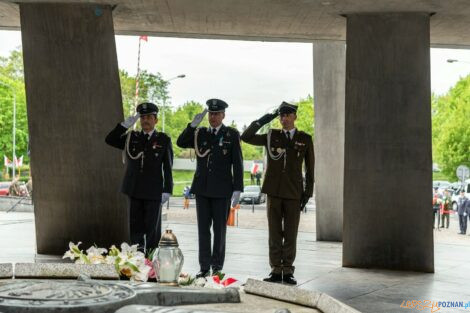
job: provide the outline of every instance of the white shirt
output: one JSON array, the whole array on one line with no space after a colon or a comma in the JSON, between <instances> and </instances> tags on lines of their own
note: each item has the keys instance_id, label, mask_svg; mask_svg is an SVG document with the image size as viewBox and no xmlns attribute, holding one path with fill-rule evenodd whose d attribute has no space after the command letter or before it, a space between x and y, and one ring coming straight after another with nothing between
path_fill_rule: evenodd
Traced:
<instances>
[{"instance_id":1,"label":"white shirt","mask_svg":"<svg viewBox=\"0 0 470 313\"><path fill-rule=\"evenodd\" d=\"M147 133L143 131L144 135L147 134L149 135L148 140L151 138L155 130L153 128L153 130Z\"/></svg>"},{"instance_id":2,"label":"white shirt","mask_svg":"<svg viewBox=\"0 0 470 313\"><path fill-rule=\"evenodd\" d=\"M289 130L283 130L283 131L285 135L288 134L289 134L289 139L292 139L295 133L296 129L297 128L294 128L288 131Z\"/></svg>"},{"instance_id":3,"label":"white shirt","mask_svg":"<svg viewBox=\"0 0 470 313\"><path fill-rule=\"evenodd\" d=\"M211 127L209 127L209 131L212 135L213 129L215 129L215 135L217 134L222 125L221 123L219 126L215 128Z\"/></svg>"}]
</instances>

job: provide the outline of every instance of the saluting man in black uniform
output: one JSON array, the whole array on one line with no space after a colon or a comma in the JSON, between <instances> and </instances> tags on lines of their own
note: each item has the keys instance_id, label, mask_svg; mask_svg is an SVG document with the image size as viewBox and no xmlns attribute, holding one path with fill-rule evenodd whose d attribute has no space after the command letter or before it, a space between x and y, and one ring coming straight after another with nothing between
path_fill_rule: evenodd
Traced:
<instances>
[{"instance_id":1,"label":"saluting man in black uniform","mask_svg":"<svg viewBox=\"0 0 470 313\"><path fill-rule=\"evenodd\" d=\"M172 170L173 154L171 138L164 133L156 131L158 107L152 103L142 103L137 106L137 114L128 118L123 122L117 125L107 136L105 140L107 144L124 151L127 161L127 167L122 186L121 191L129 197L130 207L130 232L132 244L139 244L139 249L146 250L157 248L161 234L161 204L167 202L172 192L173 186ZM140 118L142 131L132 131L125 133Z\"/></svg>"},{"instance_id":2,"label":"saluting man in black uniform","mask_svg":"<svg viewBox=\"0 0 470 313\"><path fill-rule=\"evenodd\" d=\"M234 206L238 203L240 194L243 190L243 163L239 132L235 129L222 124L225 114L225 109L229 106L224 101L217 99L211 99L206 102L208 108L195 116L193 120L180 135L177 141L178 146L184 148L194 148L197 156L197 167L190 192L196 195L196 203L199 244L199 257L200 271L195 277L208 277L211 266L213 275L221 271L223 267L225 256L226 226L230 205ZM197 128L206 114L209 110L208 118L210 126ZM211 225L213 225L214 241L211 253Z\"/></svg>"}]
</instances>

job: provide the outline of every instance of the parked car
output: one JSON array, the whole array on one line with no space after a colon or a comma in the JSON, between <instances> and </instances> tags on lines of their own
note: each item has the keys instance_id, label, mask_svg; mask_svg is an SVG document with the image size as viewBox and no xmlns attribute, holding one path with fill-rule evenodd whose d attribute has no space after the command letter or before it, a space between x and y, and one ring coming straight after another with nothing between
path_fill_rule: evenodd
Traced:
<instances>
[{"instance_id":1,"label":"parked car","mask_svg":"<svg viewBox=\"0 0 470 313\"><path fill-rule=\"evenodd\" d=\"M245 186L244 188L244 192L241 194L240 199L240 203L246 203L250 204L253 203L257 204L264 203L266 200L266 195L261 192L261 187L257 185L251 185L249 186Z\"/></svg>"},{"instance_id":2,"label":"parked car","mask_svg":"<svg viewBox=\"0 0 470 313\"><path fill-rule=\"evenodd\" d=\"M463 187L461 183L459 183L460 185L460 187L456 190L452 196L452 206L454 211L458 210L457 209L457 203L458 199L460 196L460 191L463 189L465 192L466 197L470 199L470 180L468 180L464 183Z\"/></svg>"},{"instance_id":3,"label":"parked car","mask_svg":"<svg viewBox=\"0 0 470 313\"><path fill-rule=\"evenodd\" d=\"M9 182L0 182L0 196L8 196L9 194L9 188L11 183Z\"/></svg>"}]
</instances>

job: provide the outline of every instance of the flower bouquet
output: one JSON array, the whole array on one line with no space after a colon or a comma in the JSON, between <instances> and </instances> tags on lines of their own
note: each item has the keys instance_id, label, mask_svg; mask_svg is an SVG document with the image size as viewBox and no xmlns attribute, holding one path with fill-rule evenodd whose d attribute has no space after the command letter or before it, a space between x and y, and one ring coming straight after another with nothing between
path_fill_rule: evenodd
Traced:
<instances>
[{"instance_id":1,"label":"flower bouquet","mask_svg":"<svg viewBox=\"0 0 470 313\"><path fill-rule=\"evenodd\" d=\"M76 244L69 242L69 250L64 253L63 258L69 258L77 264L113 264L118 274L125 279L129 279L132 281L146 282L149 278L154 280L156 276L151 260L145 256L145 254L137 250L137 245L130 246L126 243L122 243L120 250L114 245L109 248L109 252L106 248L100 248L93 246L87 249L85 253L79 249L80 241ZM150 258L153 254L154 250L149 256Z\"/></svg>"}]
</instances>

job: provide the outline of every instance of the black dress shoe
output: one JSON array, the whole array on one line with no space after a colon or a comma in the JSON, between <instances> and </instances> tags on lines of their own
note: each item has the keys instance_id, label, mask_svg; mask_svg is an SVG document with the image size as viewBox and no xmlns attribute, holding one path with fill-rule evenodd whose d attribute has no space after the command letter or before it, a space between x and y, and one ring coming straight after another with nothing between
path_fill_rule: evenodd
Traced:
<instances>
[{"instance_id":1,"label":"black dress shoe","mask_svg":"<svg viewBox=\"0 0 470 313\"><path fill-rule=\"evenodd\" d=\"M277 283L281 283L282 281L282 274L270 273L268 277L264 278L263 281Z\"/></svg>"},{"instance_id":2,"label":"black dress shoe","mask_svg":"<svg viewBox=\"0 0 470 313\"><path fill-rule=\"evenodd\" d=\"M297 283L296 279L294 278L293 274L284 274L283 278L283 282L287 284L294 285L298 284Z\"/></svg>"},{"instance_id":3,"label":"black dress shoe","mask_svg":"<svg viewBox=\"0 0 470 313\"><path fill-rule=\"evenodd\" d=\"M203 278L210 276L210 271L208 270L202 270L198 272L195 277L198 278L205 277Z\"/></svg>"}]
</instances>

